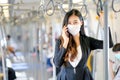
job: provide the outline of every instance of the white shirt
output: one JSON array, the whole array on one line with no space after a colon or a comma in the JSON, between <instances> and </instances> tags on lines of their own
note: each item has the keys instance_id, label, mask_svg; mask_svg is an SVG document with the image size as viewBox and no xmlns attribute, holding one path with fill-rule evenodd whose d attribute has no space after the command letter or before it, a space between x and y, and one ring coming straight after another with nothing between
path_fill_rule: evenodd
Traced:
<instances>
[{"instance_id":1,"label":"white shirt","mask_svg":"<svg viewBox=\"0 0 120 80\"><path fill-rule=\"evenodd\" d=\"M78 53L76 57L72 62L70 59L70 54L69 57L69 61L71 65L75 68L79 63L82 57L81 45L80 47L80 44L77 48Z\"/></svg>"}]
</instances>

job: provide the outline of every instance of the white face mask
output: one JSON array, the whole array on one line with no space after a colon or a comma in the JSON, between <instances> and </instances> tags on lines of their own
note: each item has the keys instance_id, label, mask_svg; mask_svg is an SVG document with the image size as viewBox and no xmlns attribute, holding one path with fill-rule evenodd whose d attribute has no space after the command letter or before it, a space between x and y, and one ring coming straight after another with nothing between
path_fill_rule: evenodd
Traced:
<instances>
[{"instance_id":1,"label":"white face mask","mask_svg":"<svg viewBox=\"0 0 120 80\"><path fill-rule=\"evenodd\" d=\"M120 59L120 54L115 54L115 56L119 61Z\"/></svg>"},{"instance_id":2,"label":"white face mask","mask_svg":"<svg viewBox=\"0 0 120 80\"><path fill-rule=\"evenodd\" d=\"M68 26L68 31L74 36L79 33L80 29L81 26L79 25L68 25L67 28Z\"/></svg>"}]
</instances>

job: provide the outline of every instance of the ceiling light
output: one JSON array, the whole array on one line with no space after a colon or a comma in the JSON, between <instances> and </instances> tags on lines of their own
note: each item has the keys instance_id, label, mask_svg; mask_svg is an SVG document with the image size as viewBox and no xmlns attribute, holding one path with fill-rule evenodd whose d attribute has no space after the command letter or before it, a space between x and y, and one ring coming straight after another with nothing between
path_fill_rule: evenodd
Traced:
<instances>
[{"instance_id":1,"label":"ceiling light","mask_svg":"<svg viewBox=\"0 0 120 80\"><path fill-rule=\"evenodd\" d=\"M72 0L74 4L75 3L78 3L84 1L82 0Z\"/></svg>"},{"instance_id":2,"label":"ceiling light","mask_svg":"<svg viewBox=\"0 0 120 80\"><path fill-rule=\"evenodd\" d=\"M0 3L8 3L8 0L0 0Z\"/></svg>"}]
</instances>

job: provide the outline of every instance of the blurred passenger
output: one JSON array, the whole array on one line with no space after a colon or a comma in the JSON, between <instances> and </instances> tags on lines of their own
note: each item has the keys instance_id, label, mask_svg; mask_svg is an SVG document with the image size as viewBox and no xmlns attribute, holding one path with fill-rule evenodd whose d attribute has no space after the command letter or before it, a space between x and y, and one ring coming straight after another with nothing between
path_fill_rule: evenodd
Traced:
<instances>
[{"instance_id":1,"label":"blurred passenger","mask_svg":"<svg viewBox=\"0 0 120 80\"><path fill-rule=\"evenodd\" d=\"M10 59L8 58L6 58L6 66L8 70L8 80L15 80L16 79L16 75L15 71L12 67L12 63ZM0 57L0 58L0 70L1 68L0 72L4 73L3 72L2 59L2 57ZM11 49L9 49L7 50L11 52ZM9 52L8 51L8 53L9 53ZM4 75L3 74L3 76L4 76ZM3 80L3 79L2 78L2 80Z\"/></svg>"},{"instance_id":2,"label":"blurred passenger","mask_svg":"<svg viewBox=\"0 0 120 80\"><path fill-rule=\"evenodd\" d=\"M103 41L95 39L91 37L89 37L85 35L84 26L84 21L81 13L76 9L73 9L66 13L66 14L63 21L62 29L62 33L60 37L56 41L55 52L54 59L54 63L57 68L60 68L60 71L57 76L57 80L93 80L92 76L87 66L86 65L87 59L88 61L88 57L90 54L91 50L99 49L103 49ZM110 42L109 40L110 46L108 47L112 47L113 45L111 37L111 33L110 36Z\"/></svg>"},{"instance_id":3,"label":"blurred passenger","mask_svg":"<svg viewBox=\"0 0 120 80\"><path fill-rule=\"evenodd\" d=\"M7 51L8 49L7 54L8 52L6 60L6 65L8 69L8 80L15 80L16 78L16 74L14 69L12 68L13 56L17 56L15 55L15 51L17 50L17 45L13 39L12 39L10 35L7 35L7 44L8 42L7 47L8 45L7 49Z\"/></svg>"},{"instance_id":4,"label":"blurred passenger","mask_svg":"<svg viewBox=\"0 0 120 80\"><path fill-rule=\"evenodd\" d=\"M16 75L15 70L10 67L7 67L8 71L8 80L15 80L16 79ZM2 61L0 61L0 67L2 67ZM3 74L2 78L4 76ZM3 80L3 78L1 79ZM3 70L3 69L2 68L2 70ZM2 72L2 71L1 70L1 72Z\"/></svg>"},{"instance_id":5,"label":"blurred passenger","mask_svg":"<svg viewBox=\"0 0 120 80\"><path fill-rule=\"evenodd\" d=\"M36 55L37 56L37 60L40 61L40 49L38 44L37 46L33 48L33 55Z\"/></svg>"},{"instance_id":6,"label":"blurred passenger","mask_svg":"<svg viewBox=\"0 0 120 80\"><path fill-rule=\"evenodd\" d=\"M7 38L7 46L9 53L8 55L7 53L7 57L13 62L18 62L19 60L19 56L17 56L20 52L19 53L18 47L19 47L16 42L11 36L11 35L8 34L6 40Z\"/></svg>"},{"instance_id":7,"label":"blurred passenger","mask_svg":"<svg viewBox=\"0 0 120 80\"><path fill-rule=\"evenodd\" d=\"M11 38L11 35L7 35L7 39L6 37L7 41L8 48L9 46L13 48L15 52L18 48L18 46L16 42L14 42L16 41Z\"/></svg>"},{"instance_id":8,"label":"blurred passenger","mask_svg":"<svg viewBox=\"0 0 120 80\"><path fill-rule=\"evenodd\" d=\"M115 56L115 60L111 60L112 64L112 70L113 68L112 74L113 78L111 79L116 80L120 80L120 43L116 43L113 47L112 51L113 51Z\"/></svg>"}]
</instances>

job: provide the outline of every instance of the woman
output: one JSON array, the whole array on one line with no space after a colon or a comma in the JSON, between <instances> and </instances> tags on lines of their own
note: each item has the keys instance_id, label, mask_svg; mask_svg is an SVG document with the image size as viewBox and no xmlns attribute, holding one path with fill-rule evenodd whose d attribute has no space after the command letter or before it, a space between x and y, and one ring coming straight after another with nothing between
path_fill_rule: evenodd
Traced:
<instances>
[{"instance_id":1,"label":"woman","mask_svg":"<svg viewBox=\"0 0 120 80\"><path fill-rule=\"evenodd\" d=\"M84 23L83 18L81 14L78 10L74 9L70 10L72 11L67 12L64 18L63 24L62 33L59 39L57 40L56 41L55 52L54 59L54 63L57 68L60 68L60 71L57 76L57 80L93 80L93 79L90 72L89 71L87 66L86 65L87 60L91 50L98 49L102 49L103 47L103 41L102 41L89 37L88 38L85 34L84 27ZM112 42L110 39L110 47L112 47ZM111 36L110 37L111 39Z\"/></svg>"},{"instance_id":2,"label":"woman","mask_svg":"<svg viewBox=\"0 0 120 80\"><path fill-rule=\"evenodd\" d=\"M114 55L115 59L114 60L110 60L110 61L112 65L111 66L111 70L112 70L111 72L112 76L111 74L113 80L120 80L120 43L117 43L113 46L112 51L113 51L115 56ZM113 74L114 74L115 75L113 75Z\"/></svg>"}]
</instances>

